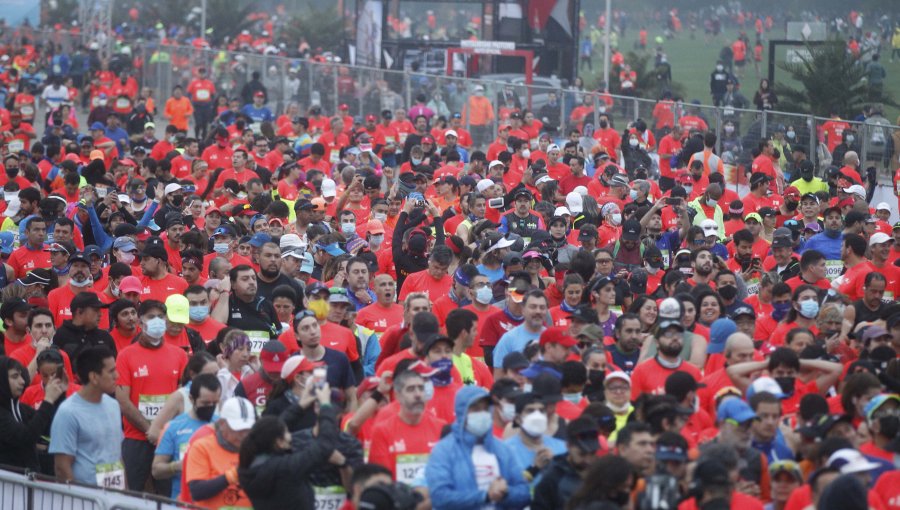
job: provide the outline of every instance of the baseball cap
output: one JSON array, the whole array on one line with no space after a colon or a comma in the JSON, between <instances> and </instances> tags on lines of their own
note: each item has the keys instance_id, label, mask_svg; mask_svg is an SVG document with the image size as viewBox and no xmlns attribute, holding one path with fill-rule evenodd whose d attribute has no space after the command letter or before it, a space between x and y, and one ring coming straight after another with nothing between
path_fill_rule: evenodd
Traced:
<instances>
[{"instance_id":1,"label":"baseball cap","mask_svg":"<svg viewBox=\"0 0 900 510\"><path fill-rule=\"evenodd\" d=\"M753 220L761 224L762 222L762 217L757 213L750 213L744 218L745 223L750 220Z\"/></svg>"},{"instance_id":2,"label":"baseball cap","mask_svg":"<svg viewBox=\"0 0 900 510\"><path fill-rule=\"evenodd\" d=\"M701 229L702 229L705 236L718 236L718 225L715 220L711 219L704 219L700 224Z\"/></svg>"},{"instance_id":3,"label":"baseball cap","mask_svg":"<svg viewBox=\"0 0 900 510\"><path fill-rule=\"evenodd\" d=\"M336 184L334 180L326 178L322 180L321 186L322 196L325 197L336 197Z\"/></svg>"},{"instance_id":4,"label":"baseball cap","mask_svg":"<svg viewBox=\"0 0 900 510\"><path fill-rule=\"evenodd\" d=\"M350 302L349 298L347 294L346 289L338 287L334 287L329 289L329 294L328 303L345 303L349 304Z\"/></svg>"},{"instance_id":5,"label":"baseball cap","mask_svg":"<svg viewBox=\"0 0 900 510\"><path fill-rule=\"evenodd\" d=\"M891 210L890 205L885 202L881 202L876 205L875 210L878 211L885 210L889 211Z\"/></svg>"},{"instance_id":6,"label":"baseball cap","mask_svg":"<svg viewBox=\"0 0 900 510\"><path fill-rule=\"evenodd\" d=\"M213 233L211 237L224 236L237 237L234 227L229 224L225 224L218 227Z\"/></svg>"},{"instance_id":7,"label":"baseball cap","mask_svg":"<svg viewBox=\"0 0 900 510\"><path fill-rule=\"evenodd\" d=\"M769 181L770 177L766 174L761 172L755 172L751 174L750 181L750 185L753 186Z\"/></svg>"},{"instance_id":8,"label":"baseball cap","mask_svg":"<svg viewBox=\"0 0 900 510\"><path fill-rule=\"evenodd\" d=\"M41 285L49 285L51 281L51 273L49 269L43 268L37 268L28 272L25 277L17 280L18 283L24 286L29 286L38 284Z\"/></svg>"},{"instance_id":9,"label":"baseball cap","mask_svg":"<svg viewBox=\"0 0 900 510\"><path fill-rule=\"evenodd\" d=\"M522 352L514 351L505 356L502 361L502 368L505 370L520 370L529 367L529 361Z\"/></svg>"},{"instance_id":10,"label":"baseball cap","mask_svg":"<svg viewBox=\"0 0 900 510\"><path fill-rule=\"evenodd\" d=\"M164 191L164 195L168 195L177 191L181 191L183 187L179 184L175 183L170 183L165 186Z\"/></svg>"},{"instance_id":11,"label":"baseball cap","mask_svg":"<svg viewBox=\"0 0 900 510\"><path fill-rule=\"evenodd\" d=\"M229 427L234 431L243 431L252 428L256 420L255 408L250 401L242 397L231 397L222 404L219 415L220 418L225 420Z\"/></svg>"},{"instance_id":12,"label":"baseball cap","mask_svg":"<svg viewBox=\"0 0 900 510\"><path fill-rule=\"evenodd\" d=\"M16 312L27 312L32 309L32 305L28 304L24 299L18 298L12 298L6 300L0 307L0 318L5 319L11 319Z\"/></svg>"},{"instance_id":13,"label":"baseball cap","mask_svg":"<svg viewBox=\"0 0 900 510\"><path fill-rule=\"evenodd\" d=\"M86 308L95 308L100 309L108 306L101 302L96 294L90 291L78 293L71 301L69 306L73 315L79 310Z\"/></svg>"},{"instance_id":14,"label":"baseball cap","mask_svg":"<svg viewBox=\"0 0 900 510\"><path fill-rule=\"evenodd\" d=\"M868 402L864 408L864 413L867 419L871 419L873 414L882 406L889 401L894 401L900 404L900 397L896 394L878 394Z\"/></svg>"},{"instance_id":15,"label":"baseball cap","mask_svg":"<svg viewBox=\"0 0 900 510\"><path fill-rule=\"evenodd\" d=\"M781 235L773 236L772 247L775 248L790 248L793 246L791 234L786 235L788 236Z\"/></svg>"},{"instance_id":16,"label":"baseball cap","mask_svg":"<svg viewBox=\"0 0 900 510\"><path fill-rule=\"evenodd\" d=\"M458 135L456 131L452 129L450 129L446 131L444 135L445 137L452 136L458 138Z\"/></svg>"},{"instance_id":17,"label":"baseball cap","mask_svg":"<svg viewBox=\"0 0 900 510\"><path fill-rule=\"evenodd\" d=\"M865 458L859 451L849 448L845 448L835 451L829 458L826 464L827 467L839 470L841 474L847 474L867 472L877 469L880 465Z\"/></svg>"},{"instance_id":18,"label":"baseball cap","mask_svg":"<svg viewBox=\"0 0 900 510\"><path fill-rule=\"evenodd\" d=\"M168 261L168 254L163 245L161 241L159 242L151 242L149 239L140 255L142 258L146 257L150 257L159 259L164 261Z\"/></svg>"},{"instance_id":19,"label":"baseball cap","mask_svg":"<svg viewBox=\"0 0 900 510\"><path fill-rule=\"evenodd\" d=\"M748 316L756 317L756 313L754 309L747 305L741 305L734 309L730 314L730 318L733 320L741 316L750 315Z\"/></svg>"},{"instance_id":20,"label":"baseball cap","mask_svg":"<svg viewBox=\"0 0 900 510\"><path fill-rule=\"evenodd\" d=\"M757 417L756 413L752 409L746 401L738 398L730 398L723 401L719 406L717 412L717 421L722 422L728 420L732 420L740 424L744 423Z\"/></svg>"},{"instance_id":21,"label":"baseball cap","mask_svg":"<svg viewBox=\"0 0 900 510\"><path fill-rule=\"evenodd\" d=\"M143 286L139 278L135 276L127 276L123 278L119 285L120 293L123 294L131 292L142 293L143 289Z\"/></svg>"},{"instance_id":22,"label":"baseball cap","mask_svg":"<svg viewBox=\"0 0 900 510\"><path fill-rule=\"evenodd\" d=\"M568 334L568 328L558 326L554 326L543 331L540 336L540 345L543 346L550 344L558 344L564 347L569 348L576 346L578 342L576 339Z\"/></svg>"},{"instance_id":23,"label":"baseball cap","mask_svg":"<svg viewBox=\"0 0 900 510\"><path fill-rule=\"evenodd\" d=\"M763 392L769 393L779 398L786 398L779 384L772 378L767 376L763 376L756 379L750 384L746 391L746 394L748 399L757 394Z\"/></svg>"},{"instance_id":24,"label":"baseball cap","mask_svg":"<svg viewBox=\"0 0 900 510\"><path fill-rule=\"evenodd\" d=\"M626 372L618 370L619 371L614 371L610 373L606 376L604 380L608 382L615 379L621 380L631 386L631 381L630 377Z\"/></svg>"},{"instance_id":25,"label":"baseball cap","mask_svg":"<svg viewBox=\"0 0 900 510\"><path fill-rule=\"evenodd\" d=\"M866 191L864 187L858 184L854 184L850 186L842 189L843 192L851 195L855 195L859 197L864 199L866 196Z\"/></svg>"},{"instance_id":26,"label":"baseball cap","mask_svg":"<svg viewBox=\"0 0 900 510\"><path fill-rule=\"evenodd\" d=\"M256 232L250 239L249 244L256 248L261 248L265 244L272 241L271 236L264 232Z\"/></svg>"},{"instance_id":27,"label":"baseball cap","mask_svg":"<svg viewBox=\"0 0 900 510\"><path fill-rule=\"evenodd\" d=\"M597 423L593 417L582 415L582 416L570 422L566 429L567 440L571 443L576 445L585 453L591 454L596 452L600 447L598 436L600 431Z\"/></svg>"},{"instance_id":28,"label":"baseball cap","mask_svg":"<svg viewBox=\"0 0 900 510\"><path fill-rule=\"evenodd\" d=\"M770 207L762 207L756 212L762 217L773 217L777 215L777 213L775 209Z\"/></svg>"},{"instance_id":29,"label":"baseball cap","mask_svg":"<svg viewBox=\"0 0 900 510\"><path fill-rule=\"evenodd\" d=\"M664 267L664 263L661 251L659 248L654 245L652 245L644 249L642 257L645 262L652 268L661 269Z\"/></svg>"},{"instance_id":30,"label":"baseball cap","mask_svg":"<svg viewBox=\"0 0 900 510\"><path fill-rule=\"evenodd\" d=\"M847 415L837 415L819 414L812 419L809 423L796 429L797 432L807 438L819 440L823 439L836 424L843 422L848 423L852 423L852 419Z\"/></svg>"},{"instance_id":31,"label":"baseball cap","mask_svg":"<svg viewBox=\"0 0 900 510\"><path fill-rule=\"evenodd\" d=\"M622 229L621 239L627 241L639 241L641 232L641 226L639 221L635 219L630 219L624 222Z\"/></svg>"},{"instance_id":32,"label":"baseball cap","mask_svg":"<svg viewBox=\"0 0 900 510\"><path fill-rule=\"evenodd\" d=\"M572 191L566 195L566 206L568 210L572 213L576 215L583 213L583 196L575 191Z\"/></svg>"},{"instance_id":33,"label":"baseball cap","mask_svg":"<svg viewBox=\"0 0 900 510\"><path fill-rule=\"evenodd\" d=\"M580 341L594 344L602 340L605 336L604 330L597 324L591 323L585 325L576 336Z\"/></svg>"},{"instance_id":34,"label":"baseball cap","mask_svg":"<svg viewBox=\"0 0 900 510\"><path fill-rule=\"evenodd\" d=\"M790 459L784 459L782 460L776 460L769 465L769 469L770 477L774 479L779 473L790 473L797 481L802 483L803 479L802 472L798 463Z\"/></svg>"},{"instance_id":35,"label":"baseball cap","mask_svg":"<svg viewBox=\"0 0 900 510\"><path fill-rule=\"evenodd\" d=\"M183 324L189 323L189 303L187 298L181 294L172 294L166 298L165 302L167 315L168 320L174 323Z\"/></svg>"},{"instance_id":36,"label":"baseball cap","mask_svg":"<svg viewBox=\"0 0 900 510\"><path fill-rule=\"evenodd\" d=\"M280 373L284 364L288 358L288 354L284 345L279 340L269 340L262 347L259 357L264 371L270 373Z\"/></svg>"},{"instance_id":37,"label":"baseball cap","mask_svg":"<svg viewBox=\"0 0 900 510\"><path fill-rule=\"evenodd\" d=\"M346 252L340 248L338 243L334 242L326 245L318 244L316 245L318 248L323 250L330 255L335 256L339 256L344 254Z\"/></svg>"},{"instance_id":38,"label":"baseball cap","mask_svg":"<svg viewBox=\"0 0 900 510\"><path fill-rule=\"evenodd\" d=\"M281 367L281 376L284 381L289 381L295 377L298 373L311 371L316 368L323 366L324 362L313 362L304 356L302 355L288 357Z\"/></svg>"},{"instance_id":39,"label":"baseball cap","mask_svg":"<svg viewBox=\"0 0 900 510\"><path fill-rule=\"evenodd\" d=\"M626 175L616 173L610 180L610 187L614 187L619 186L626 187L630 184Z\"/></svg>"},{"instance_id":40,"label":"baseball cap","mask_svg":"<svg viewBox=\"0 0 900 510\"><path fill-rule=\"evenodd\" d=\"M576 307L567 318L589 324L595 324L599 322L599 319L596 311L590 304L583 304Z\"/></svg>"},{"instance_id":41,"label":"baseball cap","mask_svg":"<svg viewBox=\"0 0 900 510\"><path fill-rule=\"evenodd\" d=\"M714 458L709 458L703 460L698 463L694 470L694 482L701 487L724 486L728 486L732 484L727 467L720 461Z\"/></svg>"},{"instance_id":42,"label":"baseball cap","mask_svg":"<svg viewBox=\"0 0 900 510\"><path fill-rule=\"evenodd\" d=\"M893 237L889 236L889 235L882 232L876 232L870 237L869 242L870 247L875 245L894 241Z\"/></svg>"},{"instance_id":43,"label":"baseball cap","mask_svg":"<svg viewBox=\"0 0 900 510\"><path fill-rule=\"evenodd\" d=\"M502 266L505 268L516 265L523 264L524 260L521 253L515 252L509 252L503 257L502 262Z\"/></svg>"},{"instance_id":44,"label":"baseball cap","mask_svg":"<svg viewBox=\"0 0 900 510\"><path fill-rule=\"evenodd\" d=\"M798 188L794 186L789 186L783 190L783 195L786 200L789 197L799 201L800 196L800 192Z\"/></svg>"}]
</instances>

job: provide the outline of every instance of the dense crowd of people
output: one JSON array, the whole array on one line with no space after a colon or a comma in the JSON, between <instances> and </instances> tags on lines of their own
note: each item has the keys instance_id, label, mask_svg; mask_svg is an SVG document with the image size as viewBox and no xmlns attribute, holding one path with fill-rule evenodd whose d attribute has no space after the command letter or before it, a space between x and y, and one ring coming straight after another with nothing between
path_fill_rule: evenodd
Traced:
<instances>
[{"instance_id":1,"label":"dense crowd of people","mask_svg":"<svg viewBox=\"0 0 900 510\"><path fill-rule=\"evenodd\" d=\"M88 58L81 84L40 55L28 39L3 61L2 81L13 90L0 109L3 199L0 205L0 317L3 327L0 391L0 464L91 486L148 492L209 508L657 509L900 509L900 304L900 223L889 223L899 204L872 201L875 184L845 122L836 117L814 136L834 155L831 167L816 163L785 129L755 136L751 159L734 169L727 129L722 140L690 110L652 128L641 118L617 131L610 114L585 103L578 112L600 118L592 134L574 117L567 136L546 130L533 113L509 100L495 131L461 120L487 98L475 94L441 121L424 96L408 108L370 108L361 119L317 106L272 111L264 83L253 79L232 97L221 90L204 67L157 105L130 72ZM741 196L724 179L731 169L745 175L750 190Z\"/></svg>"}]
</instances>

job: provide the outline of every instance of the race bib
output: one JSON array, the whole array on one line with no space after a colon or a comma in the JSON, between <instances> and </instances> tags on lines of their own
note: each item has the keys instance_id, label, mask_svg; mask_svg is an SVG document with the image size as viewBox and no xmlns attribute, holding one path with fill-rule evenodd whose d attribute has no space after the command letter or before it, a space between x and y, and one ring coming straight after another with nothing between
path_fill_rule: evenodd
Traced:
<instances>
[{"instance_id":1,"label":"race bib","mask_svg":"<svg viewBox=\"0 0 900 510\"><path fill-rule=\"evenodd\" d=\"M121 97L116 100L115 107L119 109L126 109L130 108L131 105L131 101L127 98Z\"/></svg>"},{"instance_id":2,"label":"race bib","mask_svg":"<svg viewBox=\"0 0 900 510\"><path fill-rule=\"evenodd\" d=\"M416 480L423 476L425 467L429 458L429 454L406 454L397 456L396 467L396 477L397 481L407 484L411 484Z\"/></svg>"},{"instance_id":3,"label":"race bib","mask_svg":"<svg viewBox=\"0 0 900 510\"><path fill-rule=\"evenodd\" d=\"M746 282L747 290L748 295L757 295L759 291L760 283L760 278L751 278Z\"/></svg>"},{"instance_id":4,"label":"race bib","mask_svg":"<svg viewBox=\"0 0 900 510\"><path fill-rule=\"evenodd\" d=\"M335 164L339 162L339 149L332 149L329 155L329 159L330 163Z\"/></svg>"},{"instance_id":5,"label":"race bib","mask_svg":"<svg viewBox=\"0 0 900 510\"><path fill-rule=\"evenodd\" d=\"M255 134L261 134L261 122L255 122L249 125L250 128L253 132Z\"/></svg>"},{"instance_id":6,"label":"race bib","mask_svg":"<svg viewBox=\"0 0 900 510\"><path fill-rule=\"evenodd\" d=\"M144 418L152 422L159 414L165 403L168 396L166 395L140 395L139 399L138 408Z\"/></svg>"},{"instance_id":7,"label":"race bib","mask_svg":"<svg viewBox=\"0 0 900 510\"><path fill-rule=\"evenodd\" d=\"M892 291L885 290L884 294L882 299L885 304L890 304L894 302L894 295Z\"/></svg>"},{"instance_id":8,"label":"race bib","mask_svg":"<svg viewBox=\"0 0 900 510\"><path fill-rule=\"evenodd\" d=\"M258 356L266 342L270 341L270 336L268 332L264 331L246 331L247 334L250 340L250 347L251 355Z\"/></svg>"},{"instance_id":9,"label":"race bib","mask_svg":"<svg viewBox=\"0 0 900 510\"><path fill-rule=\"evenodd\" d=\"M210 99L210 91L206 89L199 89L195 92L195 96L198 101L206 101Z\"/></svg>"},{"instance_id":10,"label":"race bib","mask_svg":"<svg viewBox=\"0 0 900 510\"><path fill-rule=\"evenodd\" d=\"M125 490L125 478L124 467L121 461L112 463L98 464L95 469L97 485L103 488Z\"/></svg>"},{"instance_id":11,"label":"race bib","mask_svg":"<svg viewBox=\"0 0 900 510\"><path fill-rule=\"evenodd\" d=\"M334 486L322 487L314 486L315 498L315 510L338 510L343 506L346 500L346 490L341 486Z\"/></svg>"},{"instance_id":12,"label":"race bib","mask_svg":"<svg viewBox=\"0 0 900 510\"><path fill-rule=\"evenodd\" d=\"M734 116L735 112L734 109L730 108L725 108L723 111L723 116Z\"/></svg>"},{"instance_id":13,"label":"race bib","mask_svg":"<svg viewBox=\"0 0 900 510\"><path fill-rule=\"evenodd\" d=\"M400 133L399 135L399 139L401 144L405 144L406 139L408 135L407 133Z\"/></svg>"},{"instance_id":14,"label":"race bib","mask_svg":"<svg viewBox=\"0 0 900 510\"><path fill-rule=\"evenodd\" d=\"M24 150L24 141L20 139L13 139L8 142L8 148L10 153L15 153Z\"/></svg>"},{"instance_id":15,"label":"race bib","mask_svg":"<svg viewBox=\"0 0 900 510\"><path fill-rule=\"evenodd\" d=\"M395 138L392 136L385 136L386 145L387 144L391 144L395 142Z\"/></svg>"},{"instance_id":16,"label":"race bib","mask_svg":"<svg viewBox=\"0 0 900 510\"><path fill-rule=\"evenodd\" d=\"M626 80L621 83L621 87L624 89L633 87L633 82L630 80Z\"/></svg>"},{"instance_id":17,"label":"race bib","mask_svg":"<svg viewBox=\"0 0 900 510\"><path fill-rule=\"evenodd\" d=\"M826 277L831 281L833 281L839 277L844 267L842 260L826 260Z\"/></svg>"},{"instance_id":18,"label":"race bib","mask_svg":"<svg viewBox=\"0 0 900 510\"><path fill-rule=\"evenodd\" d=\"M91 98L91 103L92 107L96 107L100 105L99 104L100 100L98 96L95 96Z\"/></svg>"}]
</instances>

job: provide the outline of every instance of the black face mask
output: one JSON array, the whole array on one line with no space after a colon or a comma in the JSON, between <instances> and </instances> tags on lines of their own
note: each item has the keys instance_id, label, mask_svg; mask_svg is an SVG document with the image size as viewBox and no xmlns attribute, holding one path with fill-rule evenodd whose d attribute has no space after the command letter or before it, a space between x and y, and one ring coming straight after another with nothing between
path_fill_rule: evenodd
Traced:
<instances>
[{"instance_id":1,"label":"black face mask","mask_svg":"<svg viewBox=\"0 0 900 510\"><path fill-rule=\"evenodd\" d=\"M18 174L19 170L18 167L7 167L5 170L6 175L11 179L15 178Z\"/></svg>"},{"instance_id":2,"label":"black face mask","mask_svg":"<svg viewBox=\"0 0 900 510\"><path fill-rule=\"evenodd\" d=\"M794 211L798 208L799 204L798 202L788 201L785 204L786 208L790 211Z\"/></svg>"},{"instance_id":3,"label":"black face mask","mask_svg":"<svg viewBox=\"0 0 900 510\"><path fill-rule=\"evenodd\" d=\"M195 406L194 409L197 416L201 421L207 422L211 421L215 411L216 407L215 405L211 405L207 406Z\"/></svg>"},{"instance_id":4,"label":"black face mask","mask_svg":"<svg viewBox=\"0 0 900 510\"><path fill-rule=\"evenodd\" d=\"M726 300L733 300L737 294L737 290L736 286L732 285L724 285L717 290L720 296Z\"/></svg>"},{"instance_id":5,"label":"black face mask","mask_svg":"<svg viewBox=\"0 0 900 510\"><path fill-rule=\"evenodd\" d=\"M883 416L878 419L880 430L879 434L884 437L893 438L897 437L898 432L900 432L900 417L896 416Z\"/></svg>"},{"instance_id":6,"label":"black face mask","mask_svg":"<svg viewBox=\"0 0 900 510\"><path fill-rule=\"evenodd\" d=\"M778 384L781 389L782 393L786 395L792 395L795 389L795 377L775 377L774 379Z\"/></svg>"},{"instance_id":7,"label":"black face mask","mask_svg":"<svg viewBox=\"0 0 900 510\"><path fill-rule=\"evenodd\" d=\"M184 200L184 196L173 196L170 200L171 204L175 206L175 207L179 207L183 204Z\"/></svg>"},{"instance_id":8,"label":"black face mask","mask_svg":"<svg viewBox=\"0 0 900 510\"><path fill-rule=\"evenodd\" d=\"M599 402L604 400L604 388L605 372L601 370L591 370L588 375L588 383L583 391L585 397L592 402Z\"/></svg>"},{"instance_id":9,"label":"black face mask","mask_svg":"<svg viewBox=\"0 0 900 510\"><path fill-rule=\"evenodd\" d=\"M600 121L599 123L599 127L602 129L604 129L608 128L609 125L607 121Z\"/></svg>"},{"instance_id":10,"label":"black face mask","mask_svg":"<svg viewBox=\"0 0 900 510\"><path fill-rule=\"evenodd\" d=\"M806 181L808 182L812 180L813 178L813 173L811 173L801 172L801 178Z\"/></svg>"}]
</instances>

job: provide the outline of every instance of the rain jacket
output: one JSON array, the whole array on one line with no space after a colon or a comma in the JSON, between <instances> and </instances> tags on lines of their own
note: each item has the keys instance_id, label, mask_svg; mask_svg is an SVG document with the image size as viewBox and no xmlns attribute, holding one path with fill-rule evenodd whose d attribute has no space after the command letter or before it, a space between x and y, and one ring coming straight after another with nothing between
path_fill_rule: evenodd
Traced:
<instances>
[{"instance_id":1,"label":"rain jacket","mask_svg":"<svg viewBox=\"0 0 900 510\"><path fill-rule=\"evenodd\" d=\"M469 407L477 401L490 396L485 389L474 386L465 386L456 394L455 405L456 422L451 426L451 432L435 446L426 465L425 474L433 510L473 510L485 505L487 492L477 488L475 469L472 460L472 452L476 442L476 437L465 430L465 420ZM497 457L501 476L508 482L508 495L494 506L499 509L514 509L523 508L530 503L529 483L523 477L523 468L518 462L510 448L492 435L489 430L482 443L485 449Z\"/></svg>"}]
</instances>

